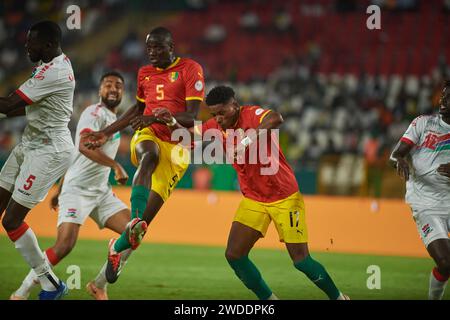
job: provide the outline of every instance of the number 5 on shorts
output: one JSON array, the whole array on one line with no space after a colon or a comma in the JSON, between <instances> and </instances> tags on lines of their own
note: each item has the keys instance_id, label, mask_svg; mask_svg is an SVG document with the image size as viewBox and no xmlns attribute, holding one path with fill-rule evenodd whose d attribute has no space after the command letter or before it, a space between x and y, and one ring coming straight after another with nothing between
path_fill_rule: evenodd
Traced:
<instances>
[{"instance_id":1,"label":"number 5 on shorts","mask_svg":"<svg viewBox=\"0 0 450 320\"><path fill-rule=\"evenodd\" d=\"M34 175L31 175L27 178L26 183L26 185L25 183L23 187L25 190L29 190L32 187L33 183L36 178Z\"/></svg>"}]
</instances>

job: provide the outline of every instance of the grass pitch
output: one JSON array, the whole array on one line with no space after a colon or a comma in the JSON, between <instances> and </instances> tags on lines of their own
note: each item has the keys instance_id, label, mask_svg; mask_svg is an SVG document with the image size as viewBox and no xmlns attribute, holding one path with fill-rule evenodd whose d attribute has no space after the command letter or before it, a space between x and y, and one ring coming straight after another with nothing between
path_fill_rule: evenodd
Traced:
<instances>
[{"instance_id":1,"label":"grass pitch","mask_svg":"<svg viewBox=\"0 0 450 320\"><path fill-rule=\"evenodd\" d=\"M247 300L256 298L236 277L224 257L224 248L186 245L152 244L145 243L133 254L117 282L107 288L110 299L168 299L192 300L201 299L218 299ZM356 300L361 299L427 299L428 279L433 264L431 259L359 255L332 253L312 253L313 257L325 266L340 290ZM250 256L273 291L282 299L326 299L325 295L301 273L295 269L286 250L254 249ZM107 250L107 241L79 240L72 253L55 268L56 274L66 281L72 275L66 272L71 265L79 266L81 273L81 289L71 289L66 299L91 299L84 289L87 282L95 277L99 269L105 261ZM18 287L28 271L27 265L6 236L0 236L0 299L8 299L11 293ZM372 275L367 272L368 267L374 265L380 268L381 288L369 290L367 286L368 278ZM39 240L41 248L46 248L53 244L53 239L44 238ZM39 288L35 288L29 298L36 299ZM450 290L447 291L443 299L450 299Z\"/></svg>"}]
</instances>

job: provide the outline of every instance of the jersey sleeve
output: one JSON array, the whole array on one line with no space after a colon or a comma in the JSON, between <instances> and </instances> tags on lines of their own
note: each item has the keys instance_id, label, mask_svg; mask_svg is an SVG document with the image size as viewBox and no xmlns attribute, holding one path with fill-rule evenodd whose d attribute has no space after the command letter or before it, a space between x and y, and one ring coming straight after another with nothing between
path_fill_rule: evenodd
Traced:
<instances>
[{"instance_id":1,"label":"jersey sleeve","mask_svg":"<svg viewBox=\"0 0 450 320\"><path fill-rule=\"evenodd\" d=\"M185 80L185 91L186 95L185 99L186 101L193 100L198 100L203 101L204 95L204 90L205 86L202 67L198 63L194 62L186 66L185 76L184 74Z\"/></svg>"},{"instance_id":2,"label":"jersey sleeve","mask_svg":"<svg viewBox=\"0 0 450 320\"><path fill-rule=\"evenodd\" d=\"M46 72L42 74L37 73L37 75L32 76L19 87L15 92L29 105L39 101L47 97L56 91L60 90L60 83L58 83L59 78L59 74L57 70L52 70L51 65Z\"/></svg>"},{"instance_id":3,"label":"jersey sleeve","mask_svg":"<svg viewBox=\"0 0 450 320\"><path fill-rule=\"evenodd\" d=\"M103 129L105 122L102 116L102 111L101 106L92 106L85 109L81 115L78 123L77 128L78 135L89 132L96 131Z\"/></svg>"},{"instance_id":4,"label":"jersey sleeve","mask_svg":"<svg viewBox=\"0 0 450 320\"><path fill-rule=\"evenodd\" d=\"M251 106L247 112L247 115L253 127L258 127L260 123L261 124L263 120L271 111L270 109L265 109L261 107L257 106Z\"/></svg>"},{"instance_id":5,"label":"jersey sleeve","mask_svg":"<svg viewBox=\"0 0 450 320\"><path fill-rule=\"evenodd\" d=\"M145 94L142 86L143 80L142 69L139 69L137 79L137 88L136 99L141 102L144 103L145 103Z\"/></svg>"},{"instance_id":6,"label":"jersey sleeve","mask_svg":"<svg viewBox=\"0 0 450 320\"><path fill-rule=\"evenodd\" d=\"M195 134L200 136L203 137L204 133L209 129L217 129L217 123L214 118L212 118L208 120L199 125L195 126L194 127L194 132Z\"/></svg>"},{"instance_id":7,"label":"jersey sleeve","mask_svg":"<svg viewBox=\"0 0 450 320\"><path fill-rule=\"evenodd\" d=\"M427 117L421 116L418 117L412 121L408 128L400 140L401 141L414 146L419 144L420 139L422 134L423 134L426 123Z\"/></svg>"}]
</instances>

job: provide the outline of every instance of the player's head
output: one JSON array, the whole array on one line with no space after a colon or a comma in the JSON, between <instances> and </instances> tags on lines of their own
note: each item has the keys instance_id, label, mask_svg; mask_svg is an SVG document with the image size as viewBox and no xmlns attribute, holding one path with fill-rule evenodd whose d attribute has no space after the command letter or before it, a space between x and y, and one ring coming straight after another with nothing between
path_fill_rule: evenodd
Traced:
<instances>
[{"instance_id":1,"label":"player's head","mask_svg":"<svg viewBox=\"0 0 450 320\"><path fill-rule=\"evenodd\" d=\"M225 130L233 127L236 123L239 117L240 107L235 97L235 92L231 87L225 86L217 86L208 93L206 97L206 104L208 105L210 112L215 118L218 124Z\"/></svg>"},{"instance_id":2,"label":"player's head","mask_svg":"<svg viewBox=\"0 0 450 320\"><path fill-rule=\"evenodd\" d=\"M107 106L110 110L114 108L120 104L123 95L124 85L124 78L119 72L115 71L110 71L103 74L100 81L99 95L103 104Z\"/></svg>"},{"instance_id":3,"label":"player's head","mask_svg":"<svg viewBox=\"0 0 450 320\"><path fill-rule=\"evenodd\" d=\"M442 116L446 117L450 117L450 80L447 80L444 85L441 96L439 104L439 112Z\"/></svg>"},{"instance_id":4,"label":"player's head","mask_svg":"<svg viewBox=\"0 0 450 320\"><path fill-rule=\"evenodd\" d=\"M146 41L146 47L150 62L154 67L162 68L166 68L173 62L174 52L174 45L172 36L171 32L167 29L163 27L157 27L150 32L147 36Z\"/></svg>"},{"instance_id":5,"label":"player's head","mask_svg":"<svg viewBox=\"0 0 450 320\"><path fill-rule=\"evenodd\" d=\"M57 52L60 48L62 33L60 27L55 22L49 21L42 21L35 24L29 29L25 46L27 53L29 57L32 62L37 62L47 57L52 58Z\"/></svg>"}]
</instances>

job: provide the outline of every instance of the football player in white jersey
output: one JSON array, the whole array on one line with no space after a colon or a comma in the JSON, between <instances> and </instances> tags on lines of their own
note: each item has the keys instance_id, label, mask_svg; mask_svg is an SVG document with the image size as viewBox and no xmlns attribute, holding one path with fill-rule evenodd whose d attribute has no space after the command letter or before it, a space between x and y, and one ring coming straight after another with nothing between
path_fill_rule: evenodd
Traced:
<instances>
[{"instance_id":1,"label":"football player in white jersey","mask_svg":"<svg viewBox=\"0 0 450 320\"><path fill-rule=\"evenodd\" d=\"M0 112L5 118L20 115L26 115L27 125L23 133L21 142L15 147L0 172L0 215L6 210L2 224L16 248L38 276L42 289L39 295L39 299L59 299L67 293L67 286L54 274L40 249L34 232L24 221L29 211L45 198L50 188L67 170L71 162L74 150L74 146L68 126L72 112L75 83L74 75L70 61L61 49L61 30L55 22L43 21L32 26L28 32L25 47L29 58L32 62L39 63L30 77L13 93L7 97L0 99Z\"/></svg>"},{"instance_id":2,"label":"football player in white jersey","mask_svg":"<svg viewBox=\"0 0 450 320\"><path fill-rule=\"evenodd\" d=\"M450 228L450 81L446 81L440 101L439 114L417 117L410 125L391 155L391 159L396 167L398 174L406 180L406 191L405 200L409 204L421 238L436 265L431 272L429 284L429 299L442 299L450 273L450 240L448 235Z\"/></svg>"},{"instance_id":3,"label":"football player in white jersey","mask_svg":"<svg viewBox=\"0 0 450 320\"><path fill-rule=\"evenodd\" d=\"M58 231L55 244L44 252L49 264L53 267L73 249L77 240L80 228L89 216L98 224L99 228L108 228L120 234L125 231L126 227L130 220L130 211L126 205L114 195L111 186L108 182L110 169L114 170L116 181L120 184L125 184L128 179L128 175L121 165L114 160L120 143L120 132L113 135L100 149L90 150L80 143L80 135L85 132L101 130L116 121L116 110L122 99L124 86L124 79L118 72L113 71L105 73L101 78L99 91L100 102L87 107L82 113L77 126L75 144L78 151L73 162L64 177L57 194L52 197L51 205L54 210L59 205L59 211L57 227ZM106 264L95 280L88 283L87 290L96 300L107 300L105 270ZM11 296L11 300L24 300L28 298L31 290L39 281L34 271L30 270L20 287ZM122 258L122 267L131 252L130 248Z\"/></svg>"}]
</instances>

